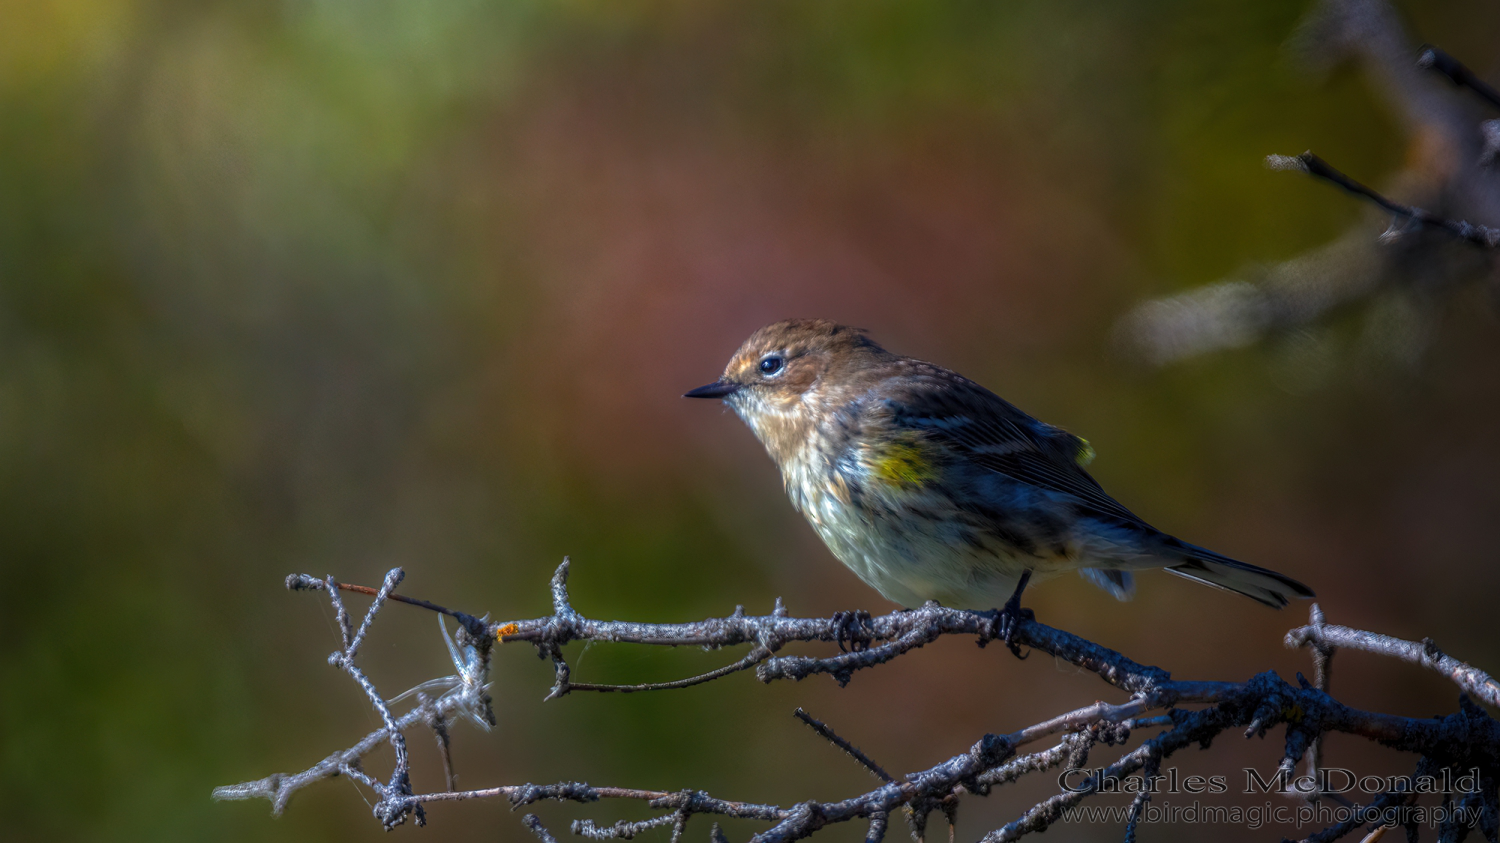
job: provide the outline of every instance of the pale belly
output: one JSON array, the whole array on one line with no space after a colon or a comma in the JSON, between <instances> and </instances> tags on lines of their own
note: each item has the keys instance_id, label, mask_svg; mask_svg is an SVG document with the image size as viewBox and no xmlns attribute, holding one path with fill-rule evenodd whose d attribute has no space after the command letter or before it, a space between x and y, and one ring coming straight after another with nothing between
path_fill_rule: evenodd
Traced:
<instances>
[{"instance_id":1,"label":"pale belly","mask_svg":"<svg viewBox=\"0 0 1500 843\"><path fill-rule=\"evenodd\" d=\"M982 610L1000 607L1011 595L1023 571L1033 569L1035 579L1044 579L1075 566L1018 552L991 536L985 536L956 520L896 515L897 511L943 511L945 502L914 494L907 500L865 499L865 506L857 508L833 494L820 494L798 506L833 554L852 571L888 599L906 607L916 607L930 599L953 608Z\"/></svg>"}]
</instances>

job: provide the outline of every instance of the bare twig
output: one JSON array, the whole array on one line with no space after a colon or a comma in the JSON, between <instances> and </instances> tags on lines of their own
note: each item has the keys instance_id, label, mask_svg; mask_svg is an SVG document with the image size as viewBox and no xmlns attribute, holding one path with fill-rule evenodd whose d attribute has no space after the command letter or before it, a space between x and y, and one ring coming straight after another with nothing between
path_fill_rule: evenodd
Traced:
<instances>
[{"instance_id":1,"label":"bare twig","mask_svg":"<svg viewBox=\"0 0 1500 843\"><path fill-rule=\"evenodd\" d=\"M556 839L545 827L537 817L533 814L528 813L522 817L522 821L523 825L533 832L543 843L557 843Z\"/></svg>"},{"instance_id":2,"label":"bare twig","mask_svg":"<svg viewBox=\"0 0 1500 843\"><path fill-rule=\"evenodd\" d=\"M1312 735L1308 740L1306 752L1306 779L1318 785L1313 789L1304 791L1282 789L1285 794L1299 796L1310 803L1325 799L1351 809L1355 804L1342 794L1327 791L1322 786L1319 772L1323 766L1323 735ZM1313 687L1325 693L1331 692L1332 660L1335 649L1322 643L1310 643L1314 668L1314 677ZM1324 626L1325 618L1319 604L1313 603L1310 610L1310 627L1320 629ZM1297 677L1302 685L1308 684L1302 674L1298 672Z\"/></svg>"},{"instance_id":3,"label":"bare twig","mask_svg":"<svg viewBox=\"0 0 1500 843\"><path fill-rule=\"evenodd\" d=\"M1326 67L1346 59L1356 59L1399 116L1412 141L1409 167L1391 179L1402 194L1416 199L1408 205L1349 178L1313 155L1269 157L1272 167L1307 172L1368 200L1396 218L1383 235L1375 236L1364 220L1329 243L1274 265L1248 268L1237 277L1141 303L1121 318L1113 331L1116 343L1126 354L1154 365L1164 365L1211 352L1247 346L1271 337L1281 338L1289 362L1302 363L1286 370L1305 385L1331 371L1339 335L1325 328L1337 317L1361 311L1365 322L1358 346L1366 353L1411 366L1434 334L1440 299L1472 283L1486 281L1500 295L1500 274L1496 270L1497 229L1467 220L1500 220L1500 120L1476 123L1474 110L1435 81L1435 70L1487 99L1495 92L1454 59L1433 48L1424 48L1418 61L1398 15L1385 0L1321 0L1295 40L1308 65ZM1475 245L1480 249L1458 249L1459 242Z\"/></svg>"},{"instance_id":4,"label":"bare twig","mask_svg":"<svg viewBox=\"0 0 1500 843\"><path fill-rule=\"evenodd\" d=\"M1286 645L1293 648L1308 646L1318 649L1344 648L1365 651L1394 658L1431 669L1447 677L1470 695L1492 706L1500 708L1500 684L1486 672L1444 654L1430 638L1415 642L1340 626L1317 624L1297 628L1287 633L1285 640Z\"/></svg>"},{"instance_id":5,"label":"bare twig","mask_svg":"<svg viewBox=\"0 0 1500 843\"><path fill-rule=\"evenodd\" d=\"M388 724L354 746L297 775L278 775L214 791L222 799L268 798L278 812L295 790L332 775L347 775L377 793L376 815L389 827L432 803L503 797L515 808L544 800L591 802L603 799L634 800L662 813L650 819L600 826L587 819L574 822L573 833L596 839L628 838L650 828L670 826L677 840L694 813L771 823L751 843L780 843L804 838L831 824L863 819L869 841L883 839L891 812L903 808L920 832L930 811L942 811L951 821L959 800L1061 765L1080 769L1094 744L1126 744L1135 729L1166 729L1105 768L1030 809L1013 822L986 835L983 843L1000 843L1045 829L1111 780L1138 773L1152 775L1164 759L1186 746L1203 745L1231 727L1259 737L1278 725L1287 727L1281 772L1289 775L1317 737L1332 732L1351 734L1420 756L1425 763L1458 769L1480 769L1491 783L1500 771L1500 724L1463 698L1458 712L1441 718L1417 719L1349 708L1312 685L1292 686L1270 672L1240 683L1172 680L1168 672L1028 619L1015 631L1018 642L1085 668L1131 695L1125 703L1098 702L1005 735L986 735L965 752L898 780L826 726L799 711L799 717L881 778L880 787L844 800L777 805L728 801L700 791L671 792L565 783L545 786L529 784L423 794L411 792L403 752L388 784L364 774L358 765L365 754L418 722L433 723L489 703L473 667L456 689L398 718L370 685L365 691ZM564 679L568 669L560 648L569 641L581 640L720 647L746 643L770 653L794 641L837 643L842 619L791 618L781 606L767 616L734 615L683 624L641 624L587 619L571 607L566 593L567 563L553 579L553 616L488 625L488 640L525 641L556 662ZM929 606L865 620L870 638L891 643L982 632L991 615ZM827 657L783 657L763 663L782 665L761 679L800 678L824 672L846 682L850 673L914 650L915 645L864 663L864 650ZM1348 646L1344 628L1326 626L1316 614L1313 624L1291 634L1320 635L1321 646ZM365 688L369 681L351 664L361 633L334 659ZM1017 756L1019 748L1056 735L1062 739L1048 750ZM1357 640L1382 644L1375 652L1404 653L1379 635ZM1134 802L1128 832L1132 834L1146 801ZM1482 790L1477 799L1482 813L1498 810ZM455 662L488 665L488 660L455 654ZM380 591L388 596L400 578L394 571ZM465 647L478 647L462 628L457 637ZM527 826L546 841L546 830L528 819ZM379 600L360 628L367 633ZM1208 706L1190 712L1182 703Z\"/></svg>"},{"instance_id":6,"label":"bare twig","mask_svg":"<svg viewBox=\"0 0 1500 843\"><path fill-rule=\"evenodd\" d=\"M447 721L434 711L430 699L424 694L418 693L418 710L428 713L424 721L433 732L443 766L445 786L450 790L457 790L457 779L452 762L451 751L451 738Z\"/></svg>"},{"instance_id":7,"label":"bare twig","mask_svg":"<svg viewBox=\"0 0 1500 843\"><path fill-rule=\"evenodd\" d=\"M379 595L379 589L335 581L331 576L324 580L319 580L304 574L293 574L286 578L285 585L290 590L327 590L331 592L338 590L375 596ZM452 617L473 631L483 629L483 621L460 611L452 610L431 602L388 592L385 599L412 605ZM347 631L348 625L348 616L342 613L339 617L339 622ZM342 607L341 601L334 599L335 606Z\"/></svg>"},{"instance_id":8,"label":"bare twig","mask_svg":"<svg viewBox=\"0 0 1500 843\"><path fill-rule=\"evenodd\" d=\"M596 826L592 821L587 819L575 821L571 829L574 834L594 840L630 839L647 830L675 823L679 815L675 812L645 820L632 822L620 821L610 826Z\"/></svg>"},{"instance_id":9,"label":"bare twig","mask_svg":"<svg viewBox=\"0 0 1500 843\"><path fill-rule=\"evenodd\" d=\"M561 655L561 647L575 640L678 646L696 646L714 649L748 643L773 654L790 642L838 642L847 630L833 618L791 618L783 610L760 616L748 616L741 610L730 616L680 624L654 624L588 619L569 607L566 584L569 564L566 559L551 582L555 606L564 610L549 617L490 624L491 632L504 642L528 642L559 664L559 673L571 673ZM764 658L755 674L763 682L828 674L845 684L854 672L881 664L945 635L984 635L994 613L951 609L931 603L917 609L893 612L864 621L869 638L889 644L826 658L790 656ZM1129 692L1146 691L1170 675L1158 668L1137 664L1122 655L1066 632L1029 620L1019 625L1015 640L1021 645L1048 652L1096 674L1109 683ZM577 690L618 690L617 686L580 685L567 680L554 686L553 697ZM715 678L735 672L752 659L748 657L713 673ZM675 688L706 681L695 677L659 686Z\"/></svg>"},{"instance_id":10,"label":"bare twig","mask_svg":"<svg viewBox=\"0 0 1500 843\"><path fill-rule=\"evenodd\" d=\"M1135 843L1137 829L1144 809L1151 796L1151 788L1145 787L1133 798L1125 835L1125 843ZM1153 781L1159 773L1161 759L1157 756L1148 756L1143 768L1142 777L1147 782Z\"/></svg>"},{"instance_id":11,"label":"bare twig","mask_svg":"<svg viewBox=\"0 0 1500 843\"><path fill-rule=\"evenodd\" d=\"M1481 79L1466 66L1455 58L1440 49L1430 45L1423 45L1417 61L1418 67L1434 71L1446 77L1456 86L1468 88L1495 107L1500 108L1500 92Z\"/></svg>"},{"instance_id":12,"label":"bare twig","mask_svg":"<svg viewBox=\"0 0 1500 843\"><path fill-rule=\"evenodd\" d=\"M1411 796L1414 778L1432 775L1434 769L1429 759L1424 757L1419 763L1413 776L1400 779L1396 782L1396 786L1383 793L1369 804L1355 811L1349 819L1331 826L1306 838L1305 843L1327 843L1341 838L1362 826L1382 822L1382 814L1390 807L1405 801Z\"/></svg>"},{"instance_id":13,"label":"bare twig","mask_svg":"<svg viewBox=\"0 0 1500 843\"><path fill-rule=\"evenodd\" d=\"M1418 207L1398 203L1347 176L1313 153L1309 151L1296 156L1271 155L1266 158L1267 167L1274 170L1300 172L1325 180L1351 193L1367 199L1396 216L1426 227L1444 231L1459 240L1492 250L1500 245L1500 230L1459 220L1450 220Z\"/></svg>"},{"instance_id":14,"label":"bare twig","mask_svg":"<svg viewBox=\"0 0 1500 843\"><path fill-rule=\"evenodd\" d=\"M679 680L656 683L645 683L630 685L618 685L569 682L566 687L567 691L617 692L624 693L677 689L695 686L753 667L770 657L770 651L757 646L739 661L705 673Z\"/></svg>"},{"instance_id":15,"label":"bare twig","mask_svg":"<svg viewBox=\"0 0 1500 843\"><path fill-rule=\"evenodd\" d=\"M494 720L484 688L489 665L488 654L493 637L487 633L477 639L467 635L467 625L458 634L470 659L459 667L456 686L433 702L418 694L418 707L398 717L391 711L390 704L355 664L358 650L378 614L405 575L399 568L390 571L379 589L354 588L343 589L329 576L325 582L300 574L286 579L289 590L323 590L328 594L338 620L343 647L329 656L329 663L350 675L362 688L385 724L349 748L329 756L314 766L294 775L277 774L262 779L214 789L214 799L225 800L264 798L271 802L273 813L280 814L293 794L314 782L343 774L376 792L380 797L374 812L388 829L402 823L410 812L421 825L426 819L421 803L412 800L408 758L403 730L422 722L434 729L443 755L448 783L456 781L449 762L446 723L454 714L492 724ZM385 742L391 745L396 761L389 781L383 784L360 769L363 757ZM341 589L376 595L358 630L354 630L339 595ZM422 601L400 600L407 603L446 612Z\"/></svg>"},{"instance_id":16,"label":"bare twig","mask_svg":"<svg viewBox=\"0 0 1500 843\"><path fill-rule=\"evenodd\" d=\"M895 780L878 764L868 757L865 753L842 737L821 721L808 715L802 708L796 708L794 715L818 734L828 740L855 760L882 782L891 783Z\"/></svg>"},{"instance_id":17,"label":"bare twig","mask_svg":"<svg viewBox=\"0 0 1500 843\"><path fill-rule=\"evenodd\" d=\"M350 638L348 616L337 596L338 589L328 589L336 608L345 645L344 649L330 655L328 662L348 673L364 691L385 724L385 737L395 756L395 764L389 783L372 785L382 798L375 808L376 815L388 829L402 823L408 813L414 813L418 825L425 824L425 814L420 805L408 807L400 803L399 799L412 793L409 775L409 760L404 737L386 701L376 690L373 684L355 664L355 657L378 613L391 593L404 577L402 570L398 567L388 573L358 629Z\"/></svg>"}]
</instances>

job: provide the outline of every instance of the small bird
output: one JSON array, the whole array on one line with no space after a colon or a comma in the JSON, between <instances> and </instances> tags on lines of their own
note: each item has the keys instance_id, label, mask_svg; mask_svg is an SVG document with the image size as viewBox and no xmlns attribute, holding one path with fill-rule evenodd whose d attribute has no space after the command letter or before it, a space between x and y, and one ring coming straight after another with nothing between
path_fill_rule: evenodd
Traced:
<instances>
[{"instance_id":1,"label":"small bird","mask_svg":"<svg viewBox=\"0 0 1500 843\"><path fill-rule=\"evenodd\" d=\"M1073 570L1122 601L1133 594L1132 571L1156 568L1281 609L1293 597L1313 597L1310 588L1279 573L1241 562L1160 532L1110 497L1083 467L1094 455L1086 440L1035 419L978 384L940 366L888 352L860 330L817 318L780 321L756 331L736 352L719 380L686 393L685 397L722 399L751 429L780 468L787 495L838 559L886 598L910 608L932 599L954 608L990 610L1004 602L998 634L1019 655L1011 637L1021 616L1020 597L1028 583Z\"/></svg>"}]
</instances>

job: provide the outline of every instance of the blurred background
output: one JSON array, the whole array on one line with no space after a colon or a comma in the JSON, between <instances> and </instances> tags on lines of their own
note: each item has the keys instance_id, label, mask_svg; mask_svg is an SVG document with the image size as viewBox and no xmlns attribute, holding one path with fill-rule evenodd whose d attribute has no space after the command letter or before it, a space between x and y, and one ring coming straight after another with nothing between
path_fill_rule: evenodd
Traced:
<instances>
[{"instance_id":1,"label":"blurred background","mask_svg":"<svg viewBox=\"0 0 1500 843\"><path fill-rule=\"evenodd\" d=\"M8 840L388 839L345 779L304 790L278 819L264 802L212 803L211 787L306 767L378 725L353 683L325 663L338 637L325 599L282 589L290 571L376 584L390 566L407 569L403 592L501 618L548 614L547 578L569 554L575 606L590 616L677 622L785 600L794 615L893 608L836 563L784 498L776 471L742 423L719 406L678 397L714 377L752 329L783 316L825 316L865 327L887 347L955 368L1097 447L1094 475L1125 504L1167 531L1311 583L1330 621L1421 639L1495 672L1500 666L1492 613L1500 575L1491 528L1500 509L1500 321L1482 280L1403 300L1426 320L1388 319L1386 305L1342 309L1314 327L1157 367L1122 349L1119 321L1142 302L1288 261L1347 235L1373 245L1385 222L1328 185L1262 168L1264 155L1313 149L1353 176L1386 187L1431 169L1433 142L1369 66L1305 43L1306 0L955 3L627 2L29 0L0 4L0 768ZM747 674L683 691L541 701L552 672L525 647L496 652L496 730L455 729L455 761L464 787L571 779L784 803L867 791L873 780L789 716L802 705L899 773L930 767L988 732L1006 732L1118 692L1072 669L950 639L853 680L762 686ZM1311 671L1280 637L1307 619L1306 603L1278 612L1162 574L1143 575L1136 600L1122 605L1073 576L1027 594L1040 618L1188 678L1240 680L1264 669ZM1455 710L1457 690L1416 668L1349 653L1338 658L1333 691L1348 703L1418 717ZM395 606L382 614L361 660L387 692L452 671L431 615ZM1411 46L1432 40L1493 80L1500 8L1482 2L1407 3L1396 10ZM643 681L684 677L735 656L600 646L572 654L578 681ZM396 836L532 839L502 802L441 806ZM1184 775L1275 767L1281 731L1260 742L1231 737L1176 758ZM964 803L958 839L977 839L1050 792L1041 779ZM1334 737L1328 763L1404 775L1413 760ZM573 818L643 817L635 806L537 806L556 834ZM429 736L412 732L418 789L443 786ZM1425 94L1482 119L1480 106L1434 79ZM1272 839L1298 830L1212 828L1223 839ZM1068 828L1068 839L1117 839L1118 827ZM1198 839L1205 829L1150 827L1153 839ZM854 826L823 831L820 840L862 839Z\"/></svg>"}]
</instances>

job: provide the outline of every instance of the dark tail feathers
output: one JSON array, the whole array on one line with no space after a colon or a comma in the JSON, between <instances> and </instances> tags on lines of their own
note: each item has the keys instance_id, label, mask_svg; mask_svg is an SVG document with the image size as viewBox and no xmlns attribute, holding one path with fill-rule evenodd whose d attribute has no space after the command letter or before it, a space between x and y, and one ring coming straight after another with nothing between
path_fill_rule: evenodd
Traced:
<instances>
[{"instance_id":1,"label":"dark tail feathers","mask_svg":"<svg viewBox=\"0 0 1500 843\"><path fill-rule=\"evenodd\" d=\"M1175 548L1187 560L1166 568L1170 573L1211 586L1244 595L1264 604L1279 609L1286 606L1292 598L1310 598L1314 596L1313 591L1305 585L1277 572L1251 565L1184 542L1175 542Z\"/></svg>"}]
</instances>

